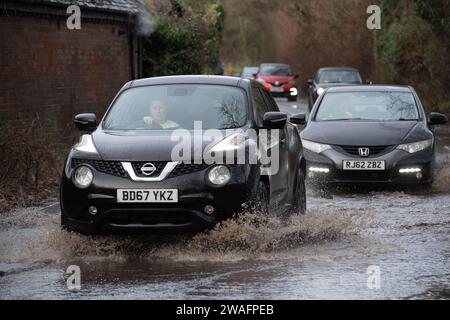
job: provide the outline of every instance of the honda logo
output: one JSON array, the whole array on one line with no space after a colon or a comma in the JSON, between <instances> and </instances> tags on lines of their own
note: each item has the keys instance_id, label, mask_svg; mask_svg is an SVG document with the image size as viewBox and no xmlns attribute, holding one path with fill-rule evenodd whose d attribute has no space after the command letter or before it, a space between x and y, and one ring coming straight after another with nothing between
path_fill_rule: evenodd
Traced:
<instances>
[{"instance_id":1,"label":"honda logo","mask_svg":"<svg viewBox=\"0 0 450 320\"><path fill-rule=\"evenodd\" d=\"M361 148L357 149L359 150L359 155L362 157L368 157L370 154L370 149L368 148Z\"/></svg>"}]
</instances>

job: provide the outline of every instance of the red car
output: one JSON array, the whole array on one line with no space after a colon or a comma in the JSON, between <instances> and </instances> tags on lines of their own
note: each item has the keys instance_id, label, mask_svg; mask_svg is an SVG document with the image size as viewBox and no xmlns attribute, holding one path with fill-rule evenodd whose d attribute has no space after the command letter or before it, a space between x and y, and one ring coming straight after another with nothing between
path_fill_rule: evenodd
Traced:
<instances>
[{"instance_id":1,"label":"red car","mask_svg":"<svg viewBox=\"0 0 450 320\"><path fill-rule=\"evenodd\" d=\"M297 80L299 77L298 75L293 73L292 68L288 65L284 64L266 63L260 65L258 72L256 75L256 80L262 84L275 97L286 97L290 101L296 101L298 96L298 87Z\"/></svg>"}]
</instances>

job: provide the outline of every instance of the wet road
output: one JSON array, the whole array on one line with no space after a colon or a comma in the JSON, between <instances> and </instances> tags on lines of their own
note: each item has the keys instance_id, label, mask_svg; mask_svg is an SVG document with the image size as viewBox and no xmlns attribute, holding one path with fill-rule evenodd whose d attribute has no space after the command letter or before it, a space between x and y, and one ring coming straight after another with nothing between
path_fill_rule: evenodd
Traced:
<instances>
[{"instance_id":1,"label":"wet road","mask_svg":"<svg viewBox=\"0 0 450 320\"><path fill-rule=\"evenodd\" d=\"M49 200L43 207L22 209L0 214L0 299L7 299L199 299L391 299L450 299L450 132L446 126L439 133L436 180L431 192L399 190L336 191L332 196L322 197L313 189L308 190L308 214L303 217L295 217L287 224L268 216L258 226L250 222L256 213L249 212L237 221L228 221L209 233L189 237L181 236L167 238L106 236L91 238L59 230L59 209L56 200ZM68 290L66 283L68 276L65 271L71 265L79 266L81 271L81 290ZM305 103L301 101L295 104L279 100L280 108L289 113L305 111Z\"/></svg>"}]
</instances>

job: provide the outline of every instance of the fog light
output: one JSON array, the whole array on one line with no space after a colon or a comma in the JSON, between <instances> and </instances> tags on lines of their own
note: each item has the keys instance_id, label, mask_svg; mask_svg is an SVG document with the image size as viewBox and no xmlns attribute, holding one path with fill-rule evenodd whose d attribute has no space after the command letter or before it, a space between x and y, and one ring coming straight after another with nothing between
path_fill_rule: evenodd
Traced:
<instances>
[{"instance_id":1,"label":"fog light","mask_svg":"<svg viewBox=\"0 0 450 320\"><path fill-rule=\"evenodd\" d=\"M204 208L204 212L209 215L213 214L215 210L213 206L211 205L206 205Z\"/></svg>"},{"instance_id":2,"label":"fog light","mask_svg":"<svg viewBox=\"0 0 450 320\"><path fill-rule=\"evenodd\" d=\"M75 184L78 188L83 188L81 189L87 188L90 186L93 180L93 173L91 169L89 167L85 166L79 166L75 171L73 178L73 180Z\"/></svg>"},{"instance_id":3,"label":"fog light","mask_svg":"<svg viewBox=\"0 0 450 320\"><path fill-rule=\"evenodd\" d=\"M420 172L416 174L416 178L419 180L423 178L423 174Z\"/></svg>"},{"instance_id":4,"label":"fog light","mask_svg":"<svg viewBox=\"0 0 450 320\"><path fill-rule=\"evenodd\" d=\"M228 167L227 167L223 165L219 165L214 167L209 171L208 176L209 181L213 184L217 186L222 186L226 184L230 181L231 177L231 173Z\"/></svg>"},{"instance_id":5,"label":"fog light","mask_svg":"<svg viewBox=\"0 0 450 320\"><path fill-rule=\"evenodd\" d=\"M422 172L421 168L404 168L399 170L399 173L403 174L420 173Z\"/></svg>"},{"instance_id":6,"label":"fog light","mask_svg":"<svg viewBox=\"0 0 450 320\"><path fill-rule=\"evenodd\" d=\"M330 171L330 169L321 167L309 167L309 171L311 172L324 173L329 173Z\"/></svg>"},{"instance_id":7,"label":"fog light","mask_svg":"<svg viewBox=\"0 0 450 320\"><path fill-rule=\"evenodd\" d=\"M97 208L94 206L90 206L89 209L88 208L90 214L92 215L96 215L98 212Z\"/></svg>"}]
</instances>

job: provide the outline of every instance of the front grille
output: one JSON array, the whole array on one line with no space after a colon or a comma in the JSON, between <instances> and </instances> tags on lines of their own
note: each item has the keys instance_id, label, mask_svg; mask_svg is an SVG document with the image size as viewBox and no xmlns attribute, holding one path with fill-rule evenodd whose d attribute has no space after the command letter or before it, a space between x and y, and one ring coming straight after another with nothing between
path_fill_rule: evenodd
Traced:
<instances>
[{"instance_id":1,"label":"front grille","mask_svg":"<svg viewBox=\"0 0 450 320\"><path fill-rule=\"evenodd\" d=\"M191 223L192 219L190 215L185 212L157 212L159 211L151 212L138 212L134 213L131 209L126 213L115 213L107 218L106 223L114 225L122 226L133 225L149 225L147 226L163 224L181 225Z\"/></svg>"},{"instance_id":2,"label":"front grille","mask_svg":"<svg viewBox=\"0 0 450 320\"><path fill-rule=\"evenodd\" d=\"M288 83L282 82L277 83L273 82L269 82L269 84L275 87L280 87L285 85Z\"/></svg>"},{"instance_id":3,"label":"front grille","mask_svg":"<svg viewBox=\"0 0 450 320\"><path fill-rule=\"evenodd\" d=\"M369 147L359 146L339 146L340 148L348 154L353 155L359 156L359 148L369 148L369 157L373 156L378 155L388 150L392 146L373 146Z\"/></svg>"},{"instance_id":4,"label":"front grille","mask_svg":"<svg viewBox=\"0 0 450 320\"><path fill-rule=\"evenodd\" d=\"M337 180L344 181L386 181L390 180L390 172L388 171L347 171L339 170L339 171L335 173L335 177Z\"/></svg>"},{"instance_id":5,"label":"front grille","mask_svg":"<svg viewBox=\"0 0 450 320\"><path fill-rule=\"evenodd\" d=\"M123 168L121 162L115 161L90 160L74 159L72 159L72 168L84 163L87 164L91 165L93 167L98 171L103 173L121 177L127 177L127 174Z\"/></svg>"},{"instance_id":6,"label":"front grille","mask_svg":"<svg viewBox=\"0 0 450 320\"><path fill-rule=\"evenodd\" d=\"M188 174L200 171L207 169L210 166L206 164L193 164L179 163L174 169L169 176L170 177L174 177L186 174Z\"/></svg>"},{"instance_id":7,"label":"front grille","mask_svg":"<svg viewBox=\"0 0 450 320\"><path fill-rule=\"evenodd\" d=\"M92 160L76 159L72 159L72 169L79 165L85 163L90 165L100 172L120 177L128 177L128 176L122 165L120 161L112 161ZM206 164L195 164L179 163L173 170L168 177L170 178L201 171L206 169L210 166ZM167 163L168 162L162 161L158 161L154 162L150 162L151 163L156 167L156 171L150 176L154 177L158 177L164 169ZM143 177L148 177L143 175L141 169L143 165L149 162L133 162L131 163L136 175Z\"/></svg>"}]
</instances>

